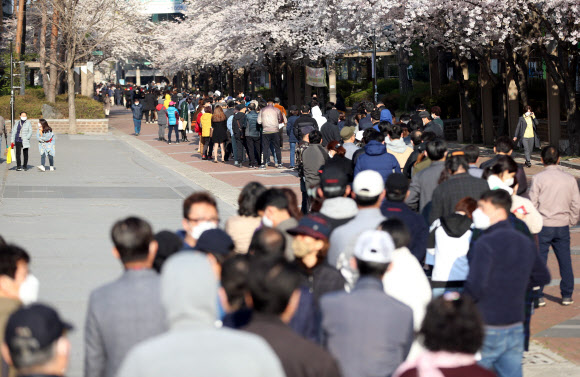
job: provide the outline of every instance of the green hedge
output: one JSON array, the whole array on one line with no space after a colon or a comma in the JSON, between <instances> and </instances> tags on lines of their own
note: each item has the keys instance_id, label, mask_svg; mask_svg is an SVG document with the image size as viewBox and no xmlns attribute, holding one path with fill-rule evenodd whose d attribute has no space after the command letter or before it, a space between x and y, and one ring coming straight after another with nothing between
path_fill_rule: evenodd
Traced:
<instances>
[{"instance_id":1,"label":"green hedge","mask_svg":"<svg viewBox=\"0 0 580 377\"><path fill-rule=\"evenodd\" d=\"M42 105L46 103L44 93L42 88L27 88L24 96L15 96L15 106L16 118L21 111L25 111L30 119L35 119L42 118ZM102 103L81 95L76 95L75 99L76 109L76 119L101 119L105 117ZM66 94L56 96L56 103L50 104L57 108L62 115L63 119L68 119L68 98ZM10 95L5 96L0 96L0 115L6 119L10 119Z\"/></svg>"}]
</instances>

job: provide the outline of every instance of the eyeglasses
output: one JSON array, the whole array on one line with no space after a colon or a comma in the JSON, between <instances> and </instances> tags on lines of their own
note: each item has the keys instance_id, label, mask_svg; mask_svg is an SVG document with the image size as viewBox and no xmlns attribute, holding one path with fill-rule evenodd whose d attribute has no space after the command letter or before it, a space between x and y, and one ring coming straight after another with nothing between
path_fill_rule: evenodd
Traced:
<instances>
[{"instance_id":1,"label":"eyeglasses","mask_svg":"<svg viewBox=\"0 0 580 377\"><path fill-rule=\"evenodd\" d=\"M214 222L219 223L220 221L220 219L215 217L210 217L212 218L200 218L192 219L188 218L187 220L190 222Z\"/></svg>"}]
</instances>

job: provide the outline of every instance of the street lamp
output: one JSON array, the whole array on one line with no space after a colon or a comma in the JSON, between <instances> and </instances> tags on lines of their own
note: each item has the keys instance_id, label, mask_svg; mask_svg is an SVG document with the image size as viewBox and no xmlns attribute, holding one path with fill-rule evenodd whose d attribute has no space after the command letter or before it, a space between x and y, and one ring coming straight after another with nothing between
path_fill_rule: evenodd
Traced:
<instances>
[{"instance_id":1,"label":"street lamp","mask_svg":"<svg viewBox=\"0 0 580 377\"><path fill-rule=\"evenodd\" d=\"M374 103L377 104L378 102L378 88L377 84L376 63L376 30L374 22L373 25L373 34L372 39L373 43L372 60L372 74L374 93Z\"/></svg>"}]
</instances>

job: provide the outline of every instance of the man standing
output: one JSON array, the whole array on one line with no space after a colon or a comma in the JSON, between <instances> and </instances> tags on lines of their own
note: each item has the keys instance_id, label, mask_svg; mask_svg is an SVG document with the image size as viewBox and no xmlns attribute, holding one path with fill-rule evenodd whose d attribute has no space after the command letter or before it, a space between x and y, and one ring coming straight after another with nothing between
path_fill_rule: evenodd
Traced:
<instances>
[{"instance_id":1,"label":"man standing","mask_svg":"<svg viewBox=\"0 0 580 377\"><path fill-rule=\"evenodd\" d=\"M5 341L2 345L2 358L16 368L18 376L35 376L39 377L46 376L60 377L64 376L69 362L71 346L66 333L72 329L71 325L63 321L55 310L45 305L35 304L14 312L7 323L5 334Z\"/></svg>"},{"instance_id":2,"label":"man standing","mask_svg":"<svg viewBox=\"0 0 580 377\"><path fill-rule=\"evenodd\" d=\"M85 328L85 350L84 377L115 377L119 367L130 349L137 344L147 339L167 331L165 313L161 303L159 275L151 268L158 248L150 224L138 218L130 217L116 223L113 227L111 233L114 246L113 253L123 263L124 273L120 278L93 291L90 296Z\"/></svg>"},{"instance_id":3,"label":"man standing","mask_svg":"<svg viewBox=\"0 0 580 377\"><path fill-rule=\"evenodd\" d=\"M340 136L343 142L343 147L346 151L345 157L352 160L355 152L360 148L355 143L355 127L344 127L340 132Z\"/></svg>"},{"instance_id":4,"label":"man standing","mask_svg":"<svg viewBox=\"0 0 580 377\"><path fill-rule=\"evenodd\" d=\"M373 170L379 172L385 182L390 174L395 173L401 173L401 168L396 158L392 154L388 153L384 143L384 135L378 131L372 130L368 136L370 141L365 145L364 150L365 152L358 157L355 164L354 171L355 178L360 172L367 170Z\"/></svg>"},{"instance_id":5,"label":"man standing","mask_svg":"<svg viewBox=\"0 0 580 377\"><path fill-rule=\"evenodd\" d=\"M468 173L474 177L478 178L482 178L483 173L483 169L479 168L477 165L479 158L480 151L478 146L474 145L468 145L463 148L463 151L469 163L469 168Z\"/></svg>"},{"instance_id":6,"label":"man standing","mask_svg":"<svg viewBox=\"0 0 580 377\"><path fill-rule=\"evenodd\" d=\"M330 354L318 345L304 338L291 329L288 325L299 305L301 277L296 268L283 259L264 258L256 260L250 267L249 280L248 284L251 295L254 310L250 324L242 329L262 337L266 340L280 359L287 377L341 377L340 372L336 363Z\"/></svg>"},{"instance_id":7,"label":"man standing","mask_svg":"<svg viewBox=\"0 0 580 377\"><path fill-rule=\"evenodd\" d=\"M316 121L310 113L310 105L303 105L301 108L301 115L296 119L294 123L293 130L295 135L298 140L304 140L304 135L308 135L312 130L318 130L318 125Z\"/></svg>"},{"instance_id":8,"label":"man standing","mask_svg":"<svg viewBox=\"0 0 580 377\"><path fill-rule=\"evenodd\" d=\"M247 152L248 156L250 155L247 142L245 133L246 131L246 117L245 113L246 109L245 105L241 104L237 104L234 110L234 115L232 119L232 127L234 140L236 147L235 166L242 168L245 151Z\"/></svg>"},{"instance_id":9,"label":"man standing","mask_svg":"<svg viewBox=\"0 0 580 377\"><path fill-rule=\"evenodd\" d=\"M117 377L158 377L164 375L175 377L189 377L193 374L201 376L226 377L232 376L243 377L265 376L272 377L283 377L284 373L280 361L265 340L256 335L216 326L218 289L219 283L207 257L199 253L188 252L177 254L168 259L163 268L161 279L161 291L162 301L167 313L170 331L140 344L131 350L119 371ZM222 306L228 307L224 293Z\"/></svg>"},{"instance_id":10,"label":"man standing","mask_svg":"<svg viewBox=\"0 0 580 377\"><path fill-rule=\"evenodd\" d=\"M298 226L298 221L290 215L288 199L282 190L274 188L266 191L259 196L256 202L256 211L262 219L263 226L274 228L278 230L284 234L286 240L285 255L286 259L290 261L294 261L294 256L292 248L292 243L293 237L285 231Z\"/></svg>"},{"instance_id":11,"label":"man standing","mask_svg":"<svg viewBox=\"0 0 580 377\"><path fill-rule=\"evenodd\" d=\"M323 139L322 146L325 147L332 141L336 140L337 141L341 141L340 134L338 127L339 113L336 109L331 109L326 113L327 122L323 124L320 130L322 134Z\"/></svg>"},{"instance_id":12,"label":"man standing","mask_svg":"<svg viewBox=\"0 0 580 377\"><path fill-rule=\"evenodd\" d=\"M302 162L304 174L304 178L305 186L307 191L320 183L320 175L319 173L320 169L326 162L329 158L328 152L321 146L322 140L321 131L315 130L310 132L309 137L309 145L302 154Z\"/></svg>"},{"instance_id":13,"label":"man standing","mask_svg":"<svg viewBox=\"0 0 580 377\"><path fill-rule=\"evenodd\" d=\"M139 97L135 96L134 101L134 102L131 106L133 117L135 136L139 136L141 128L141 123L143 115L143 107L140 103L140 101Z\"/></svg>"},{"instance_id":14,"label":"man standing","mask_svg":"<svg viewBox=\"0 0 580 377\"><path fill-rule=\"evenodd\" d=\"M285 120L284 124L287 124L287 120L288 116L286 109L281 105L281 101L279 97L275 97L274 100L274 107L280 111L280 112L283 116ZM280 147L282 150L283 146L283 137L284 129L282 126L279 130L280 143Z\"/></svg>"},{"instance_id":15,"label":"man standing","mask_svg":"<svg viewBox=\"0 0 580 377\"><path fill-rule=\"evenodd\" d=\"M368 230L361 234L354 248L354 258L360 277L351 293L329 293L321 298L323 343L338 361L344 377L377 376L391 376L395 370L407 357L414 337L413 324L413 313L411 309L399 301L384 293L382 279L389 267L395 247L392 239L386 232L375 230Z\"/></svg>"},{"instance_id":16,"label":"man standing","mask_svg":"<svg viewBox=\"0 0 580 377\"><path fill-rule=\"evenodd\" d=\"M438 106L433 106L431 109L431 116L433 119L432 123L433 122L437 124L442 128L440 129L444 129L444 123L442 119L440 117L442 112L440 107Z\"/></svg>"},{"instance_id":17,"label":"man standing","mask_svg":"<svg viewBox=\"0 0 580 377\"><path fill-rule=\"evenodd\" d=\"M524 345L524 331L523 324L525 313L525 296L529 285L534 286L547 284L550 280L550 274L542 262L534 242L528 237L513 228L508 218L512 202L510 194L503 190L494 190L484 193L478 203L479 217L483 217L490 226L481 237L476 240L470 251L469 273L465 283L465 293L471 296L479 308L486 326L485 337L480 364L485 368L495 370L499 377L522 377L522 357Z\"/></svg>"},{"instance_id":18,"label":"man standing","mask_svg":"<svg viewBox=\"0 0 580 377\"><path fill-rule=\"evenodd\" d=\"M263 162L259 169L266 170L266 165L270 158L270 151L272 147L277 163L276 168L283 169L279 133L279 124L286 124L286 117L277 109L273 105L273 101L269 100L267 106L262 109L258 115L257 121L262 127L263 131L262 140Z\"/></svg>"},{"instance_id":19,"label":"man standing","mask_svg":"<svg viewBox=\"0 0 580 377\"><path fill-rule=\"evenodd\" d=\"M434 121L430 119L430 114L426 111L424 111L418 114L421 118L424 127L423 132L432 132L435 134L437 138L440 138L444 139L444 133L443 128L439 123Z\"/></svg>"},{"instance_id":20,"label":"man standing","mask_svg":"<svg viewBox=\"0 0 580 377\"><path fill-rule=\"evenodd\" d=\"M542 216L543 222L543 227L539 234L539 242L540 254L546 264L550 245L557 257L561 278L560 287L562 298L562 305L569 305L573 303L574 277L570 252L570 226L575 226L580 219L580 196L577 182L573 176L562 171L559 166L560 160L558 148L552 146L542 149L541 156L546 169L534 176L530 191L530 199ZM539 301L539 306L546 306L543 297Z\"/></svg>"}]
</instances>

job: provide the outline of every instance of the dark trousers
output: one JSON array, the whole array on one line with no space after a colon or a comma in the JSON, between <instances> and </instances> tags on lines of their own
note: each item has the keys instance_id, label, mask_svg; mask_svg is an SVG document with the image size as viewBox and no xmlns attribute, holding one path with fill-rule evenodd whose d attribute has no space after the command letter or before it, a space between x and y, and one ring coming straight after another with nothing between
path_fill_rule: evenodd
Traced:
<instances>
[{"instance_id":1,"label":"dark trousers","mask_svg":"<svg viewBox=\"0 0 580 377\"><path fill-rule=\"evenodd\" d=\"M300 177L300 187L302 195L302 203L301 212L305 215L309 213L310 201L309 197L308 196L307 188L305 182L304 177Z\"/></svg>"},{"instance_id":2,"label":"dark trousers","mask_svg":"<svg viewBox=\"0 0 580 377\"><path fill-rule=\"evenodd\" d=\"M145 110L144 113L146 121L147 122L156 120L155 119L155 110Z\"/></svg>"},{"instance_id":3,"label":"dark trousers","mask_svg":"<svg viewBox=\"0 0 580 377\"><path fill-rule=\"evenodd\" d=\"M262 137L262 149L264 154L263 158L265 164L270 158L270 149L272 146L275 154L276 154L276 158L278 162L278 164L282 165L282 160L280 144L280 137L278 133L265 133Z\"/></svg>"},{"instance_id":4,"label":"dark trousers","mask_svg":"<svg viewBox=\"0 0 580 377\"><path fill-rule=\"evenodd\" d=\"M279 144L281 149L283 148L283 140L284 128L282 128L279 130L279 134L280 142Z\"/></svg>"},{"instance_id":5,"label":"dark trousers","mask_svg":"<svg viewBox=\"0 0 580 377\"><path fill-rule=\"evenodd\" d=\"M261 150L260 137L256 137L246 136L248 151L250 162L250 166L255 166L261 162Z\"/></svg>"},{"instance_id":6,"label":"dark trousers","mask_svg":"<svg viewBox=\"0 0 580 377\"><path fill-rule=\"evenodd\" d=\"M27 148L23 148L23 146L22 142L15 142L16 151L16 155L17 167L22 167L26 168L28 164L28 155L29 149ZM21 161L21 152L24 158L24 163L22 166Z\"/></svg>"},{"instance_id":7,"label":"dark trousers","mask_svg":"<svg viewBox=\"0 0 580 377\"><path fill-rule=\"evenodd\" d=\"M202 156L209 157L207 158L211 157L211 156L213 149L213 145L211 137L204 137L203 144L203 151Z\"/></svg>"},{"instance_id":8,"label":"dark trousers","mask_svg":"<svg viewBox=\"0 0 580 377\"><path fill-rule=\"evenodd\" d=\"M178 142L179 142L179 137L177 127L177 125L169 125L168 128L169 129L168 134L168 142L171 142L172 131L173 132L175 133L175 141Z\"/></svg>"},{"instance_id":9,"label":"dark trousers","mask_svg":"<svg viewBox=\"0 0 580 377\"><path fill-rule=\"evenodd\" d=\"M539 248L540 254L546 264L547 263L549 248L552 247L557 259L561 277L560 288L562 297L571 297L574 289L574 275L572 267L570 245L570 231L568 226L560 227L550 227L544 226L538 235L539 239ZM543 286L541 290L543 295Z\"/></svg>"},{"instance_id":10,"label":"dark trousers","mask_svg":"<svg viewBox=\"0 0 580 377\"><path fill-rule=\"evenodd\" d=\"M235 135L236 149L236 161L241 164L243 160L244 156L244 150L248 155L249 157L250 153L248 146L247 139L248 138L244 136L242 139L241 135Z\"/></svg>"}]
</instances>

